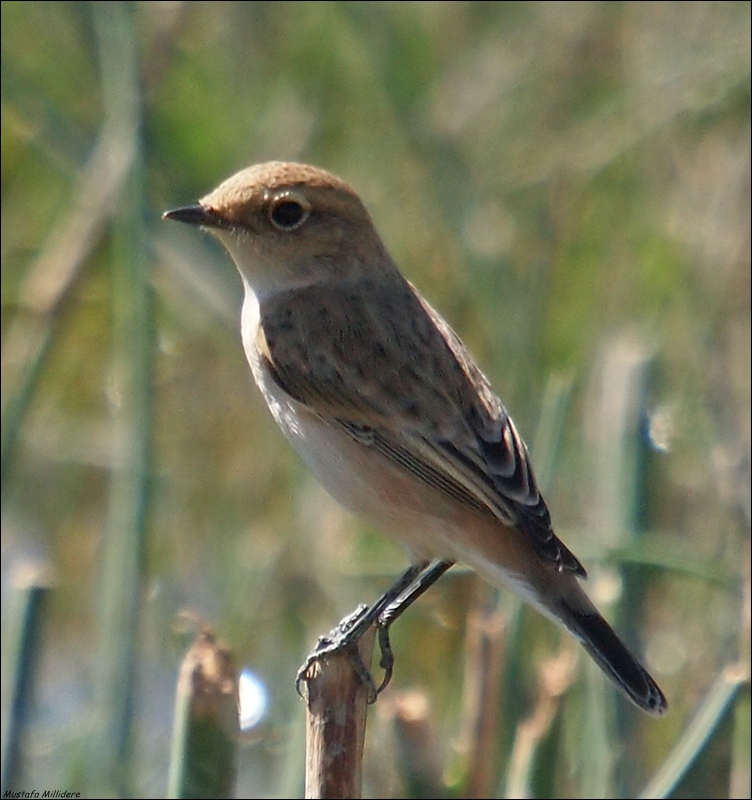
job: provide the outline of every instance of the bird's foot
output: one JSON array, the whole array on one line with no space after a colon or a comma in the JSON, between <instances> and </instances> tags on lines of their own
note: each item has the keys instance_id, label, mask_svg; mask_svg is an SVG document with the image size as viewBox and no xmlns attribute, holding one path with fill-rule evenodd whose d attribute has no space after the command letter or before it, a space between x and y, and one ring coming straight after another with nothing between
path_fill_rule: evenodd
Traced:
<instances>
[{"instance_id":1,"label":"bird's foot","mask_svg":"<svg viewBox=\"0 0 752 800\"><path fill-rule=\"evenodd\" d=\"M341 620L335 628L326 635L320 637L316 646L306 658L296 674L296 690L302 698L301 684L308 678L311 667L322 658L339 653L346 657L367 693L367 702L372 705L389 680L384 680L377 690L372 676L361 658L358 646L360 639L372 624L368 616L369 606L361 605L352 613ZM381 646L382 638L380 628L379 641Z\"/></svg>"}]
</instances>

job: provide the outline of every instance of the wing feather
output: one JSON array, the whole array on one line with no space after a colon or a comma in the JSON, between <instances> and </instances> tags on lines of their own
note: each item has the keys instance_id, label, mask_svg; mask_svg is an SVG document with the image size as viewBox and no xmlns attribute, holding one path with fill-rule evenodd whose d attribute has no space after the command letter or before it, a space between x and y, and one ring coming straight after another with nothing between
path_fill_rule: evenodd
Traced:
<instances>
[{"instance_id":1,"label":"wing feather","mask_svg":"<svg viewBox=\"0 0 752 800\"><path fill-rule=\"evenodd\" d=\"M342 281L334 287L311 286L275 296L261 307L261 354L275 382L289 395L366 446L372 447L419 479L463 503L525 533L540 556L579 575L586 575L582 565L554 534L548 509L537 487L525 444L490 384L452 329L406 280L385 286L383 280L364 286L362 277L357 285Z\"/></svg>"}]
</instances>

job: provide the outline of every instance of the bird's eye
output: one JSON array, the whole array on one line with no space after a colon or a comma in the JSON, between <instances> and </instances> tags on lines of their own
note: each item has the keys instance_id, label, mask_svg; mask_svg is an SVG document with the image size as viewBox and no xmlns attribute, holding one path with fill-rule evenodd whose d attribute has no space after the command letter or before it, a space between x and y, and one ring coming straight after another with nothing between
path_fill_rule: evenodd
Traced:
<instances>
[{"instance_id":1,"label":"bird's eye","mask_svg":"<svg viewBox=\"0 0 752 800\"><path fill-rule=\"evenodd\" d=\"M297 193L286 193L275 198L270 205L269 214L270 220L277 229L284 231L292 231L301 226L309 217L311 210L310 204L304 196Z\"/></svg>"}]
</instances>

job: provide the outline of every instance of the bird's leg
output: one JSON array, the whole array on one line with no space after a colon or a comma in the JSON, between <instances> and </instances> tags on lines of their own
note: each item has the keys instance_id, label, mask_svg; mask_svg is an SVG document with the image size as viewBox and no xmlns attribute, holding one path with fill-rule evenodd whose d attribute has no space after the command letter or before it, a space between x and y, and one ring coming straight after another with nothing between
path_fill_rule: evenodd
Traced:
<instances>
[{"instance_id":1,"label":"bird's leg","mask_svg":"<svg viewBox=\"0 0 752 800\"><path fill-rule=\"evenodd\" d=\"M448 561L432 562L420 572L409 587L388 604L376 620L378 631L378 638L381 655L380 665L385 671L384 677L376 692L377 696L383 691L390 681L393 673L394 659L389 637L389 630L394 621L445 573L452 567L454 562Z\"/></svg>"},{"instance_id":2,"label":"bird's leg","mask_svg":"<svg viewBox=\"0 0 752 800\"><path fill-rule=\"evenodd\" d=\"M321 657L338 652L345 654L362 683L368 688L368 703L374 703L377 695L373 679L361 658L357 647L359 640L364 634L380 617L421 574L430 565L424 563L417 565L411 565L379 599L371 607L363 605L346 617L326 636L320 637L317 645L307 657L298 671L296 678L296 690L301 694L300 686L312 664Z\"/></svg>"}]
</instances>

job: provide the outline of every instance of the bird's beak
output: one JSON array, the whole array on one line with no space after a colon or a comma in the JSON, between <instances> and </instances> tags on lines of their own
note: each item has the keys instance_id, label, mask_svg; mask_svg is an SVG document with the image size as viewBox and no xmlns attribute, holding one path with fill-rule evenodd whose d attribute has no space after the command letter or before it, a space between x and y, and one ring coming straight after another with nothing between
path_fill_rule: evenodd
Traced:
<instances>
[{"instance_id":1,"label":"bird's beak","mask_svg":"<svg viewBox=\"0 0 752 800\"><path fill-rule=\"evenodd\" d=\"M214 211L201 205L195 205L169 210L163 213L162 218L175 220L189 224L216 228L222 226L222 220Z\"/></svg>"}]
</instances>

